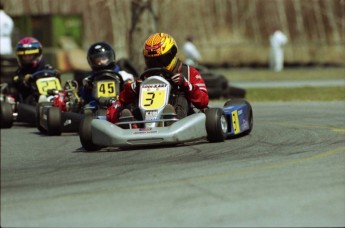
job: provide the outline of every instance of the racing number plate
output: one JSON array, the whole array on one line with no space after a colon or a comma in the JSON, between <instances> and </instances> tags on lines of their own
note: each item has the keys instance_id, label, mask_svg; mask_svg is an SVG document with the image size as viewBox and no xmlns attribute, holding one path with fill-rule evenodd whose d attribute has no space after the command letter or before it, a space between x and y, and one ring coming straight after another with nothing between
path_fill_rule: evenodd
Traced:
<instances>
[{"instance_id":1,"label":"racing number plate","mask_svg":"<svg viewBox=\"0 0 345 228\"><path fill-rule=\"evenodd\" d=\"M63 89L61 87L60 81L55 77L49 77L45 78L41 78L37 79L36 83L39 93L43 95L47 95L47 91L50 90L59 90Z\"/></svg>"},{"instance_id":2,"label":"racing number plate","mask_svg":"<svg viewBox=\"0 0 345 228\"><path fill-rule=\"evenodd\" d=\"M234 131L234 134L236 134L240 133L240 128L239 124L238 111L236 110L231 113L232 117L232 123Z\"/></svg>"},{"instance_id":3,"label":"racing number plate","mask_svg":"<svg viewBox=\"0 0 345 228\"><path fill-rule=\"evenodd\" d=\"M158 86L153 88L151 87L147 87L143 86L141 92L141 105L143 109L148 110L156 110L161 108L165 105L166 101L166 99L167 87L165 86L160 87Z\"/></svg>"},{"instance_id":4,"label":"racing number plate","mask_svg":"<svg viewBox=\"0 0 345 228\"><path fill-rule=\"evenodd\" d=\"M96 95L97 98L102 97L116 97L116 92L115 81L98 81L96 87L97 88Z\"/></svg>"}]
</instances>

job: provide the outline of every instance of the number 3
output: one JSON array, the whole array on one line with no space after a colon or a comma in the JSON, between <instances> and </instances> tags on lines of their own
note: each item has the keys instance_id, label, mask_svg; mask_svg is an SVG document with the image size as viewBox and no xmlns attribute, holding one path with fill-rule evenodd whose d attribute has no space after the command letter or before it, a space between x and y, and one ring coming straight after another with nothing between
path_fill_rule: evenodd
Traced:
<instances>
[{"instance_id":1,"label":"number 3","mask_svg":"<svg viewBox=\"0 0 345 228\"><path fill-rule=\"evenodd\" d=\"M151 98L149 98L145 99L145 100L150 102L148 104L144 104L144 106L150 106L154 103L153 102L155 95L155 93L151 92L146 93L149 95L151 95Z\"/></svg>"}]
</instances>

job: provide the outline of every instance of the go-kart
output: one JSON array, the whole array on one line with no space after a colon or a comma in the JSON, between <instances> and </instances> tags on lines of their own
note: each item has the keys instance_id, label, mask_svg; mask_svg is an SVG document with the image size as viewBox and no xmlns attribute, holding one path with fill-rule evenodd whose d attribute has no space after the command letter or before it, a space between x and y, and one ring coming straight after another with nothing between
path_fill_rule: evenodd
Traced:
<instances>
[{"instance_id":1,"label":"go-kart","mask_svg":"<svg viewBox=\"0 0 345 228\"><path fill-rule=\"evenodd\" d=\"M1 104L0 107L1 114L0 118L0 127L3 128L11 128L13 124L13 123L17 116L16 107L16 101L15 96L14 94L9 92L9 88L7 83L1 83L0 86L0 100Z\"/></svg>"},{"instance_id":2,"label":"go-kart","mask_svg":"<svg viewBox=\"0 0 345 228\"><path fill-rule=\"evenodd\" d=\"M79 131L80 141L83 147L87 151L96 151L106 147L111 147L128 148L141 146L164 145L174 145L206 138L209 142L221 142L230 137L249 134L253 126L253 114L251 105L246 100L230 100L226 102L223 108L214 108L210 107L202 111L196 112L179 119L175 113L165 110L174 95L174 89L170 81L172 74L164 69L154 68L146 71L140 76L143 80L140 87L138 107L142 116L142 120L137 120L130 118L114 124L100 117L91 116L82 120ZM133 128L133 126L141 126L137 128Z\"/></svg>"},{"instance_id":3,"label":"go-kart","mask_svg":"<svg viewBox=\"0 0 345 228\"><path fill-rule=\"evenodd\" d=\"M47 96L41 95L39 102L36 107L36 124L37 128L41 133L45 133L49 135L61 135L62 132L76 132L78 128L82 115L80 114L82 103L80 98L78 94L78 83L73 80L66 80L63 90L47 90Z\"/></svg>"},{"instance_id":4,"label":"go-kart","mask_svg":"<svg viewBox=\"0 0 345 228\"><path fill-rule=\"evenodd\" d=\"M124 83L120 74L115 72L111 70L102 70L94 73L94 78L92 88L92 92L95 99L93 102L91 102L83 107L83 112L87 115L96 115L96 116L105 114L107 109L107 105L102 101L110 99L118 100L119 95Z\"/></svg>"},{"instance_id":5,"label":"go-kart","mask_svg":"<svg viewBox=\"0 0 345 228\"><path fill-rule=\"evenodd\" d=\"M99 100L102 98L114 97L115 98L119 96L120 82L119 75L112 71L104 70L96 73L93 82L92 90L95 101L82 107L82 102L78 95L78 85L76 81L67 81L64 90L50 90L48 94L53 95L52 101L39 102L36 110L37 126L38 130L42 133L46 133L49 135L61 135L62 132L78 132L81 120L83 119L85 115L100 115L100 113L104 114L106 109Z\"/></svg>"},{"instance_id":6,"label":"go-kart","mask_svg":"<svg viewBox=\"0 0 345 228\"><path fill-rule=\"evenodd\" d=\"M56 90L61 89L60 81L57 74L54 70L49 69L45 69L34 73L31 75L31 79L29 83L30 95L24 99L20 96L16 95L13 95L17 93L2 93L1 110L1 128L5 127L8 128L12 127L14 121L27 123L32 125L36 125L35 117L36 113L36 105L41 94L42 95L47 95L48 90ZM9 117L12 116L12 118Z\"/></svg>"}]
</instances>

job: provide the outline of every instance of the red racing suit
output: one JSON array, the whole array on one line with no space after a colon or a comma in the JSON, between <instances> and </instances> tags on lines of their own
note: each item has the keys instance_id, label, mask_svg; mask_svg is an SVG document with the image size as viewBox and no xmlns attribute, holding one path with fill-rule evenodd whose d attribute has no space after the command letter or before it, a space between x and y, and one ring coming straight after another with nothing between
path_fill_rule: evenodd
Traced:
<instances>
[{"instance_id":1,"label":"red racing suit","mask_svg":"<svg viewBox=\"0 0 345 228\"><path fill-rule=\"evenodd\" d=\"M182 88L180 88L185 94L187 101L193 104L196 108L200 109L204 109L208 106L209 100L207 89L204 81L197 69L190 66L183 64L179 59L177 65L173 70L173 74L181 73L189 82L191 86L187 86ZM138 94L132 88L131 83L128 83L121 92L119 98L121 104L127 105L132 103L138 98Z\"/></svg>"}]
</instances>

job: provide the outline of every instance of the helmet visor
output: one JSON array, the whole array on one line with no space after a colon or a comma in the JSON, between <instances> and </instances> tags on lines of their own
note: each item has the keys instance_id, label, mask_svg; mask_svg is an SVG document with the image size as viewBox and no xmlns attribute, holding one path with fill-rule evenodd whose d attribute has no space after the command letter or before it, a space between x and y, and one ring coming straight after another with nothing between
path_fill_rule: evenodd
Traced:
<instances>
[{"instance_id":1,"label":"helmet visor","mask_svg":"<svg viewBox=\"0 0 345 228\"><path fill-rule=\"evenodd\" d=\"M108 65L110 61L108 57L106 56L101 56L94 59L94 64L100 66L104 65Z\"/></svg>"},{"instance_id":2,"label":"helmet visor","mask_svg":"<svg viewBox=\"0 0 345 228\"><path fill-rule=\"evenodd\" d=\"M152 68L165 67L169 65L175 56L176 55L171 52L170 52L166 54L161 56L153 57L149 57L145 56L145 63L148 68Z\"/></svg>"},{"instance_id":3,"label":"helmet visor","mask_svg":"<svg viewBox=\"0 0 345 228\"><path fill-rule=\"evenodd\" d=\"M110 52L104 52L102 53L98 53L91 56L90 57L90 62L92 66L93 67L97 68L102 67L106 67L113 63L114 61L114 57L112 53Z\"/></svg>"}]
</instances>

